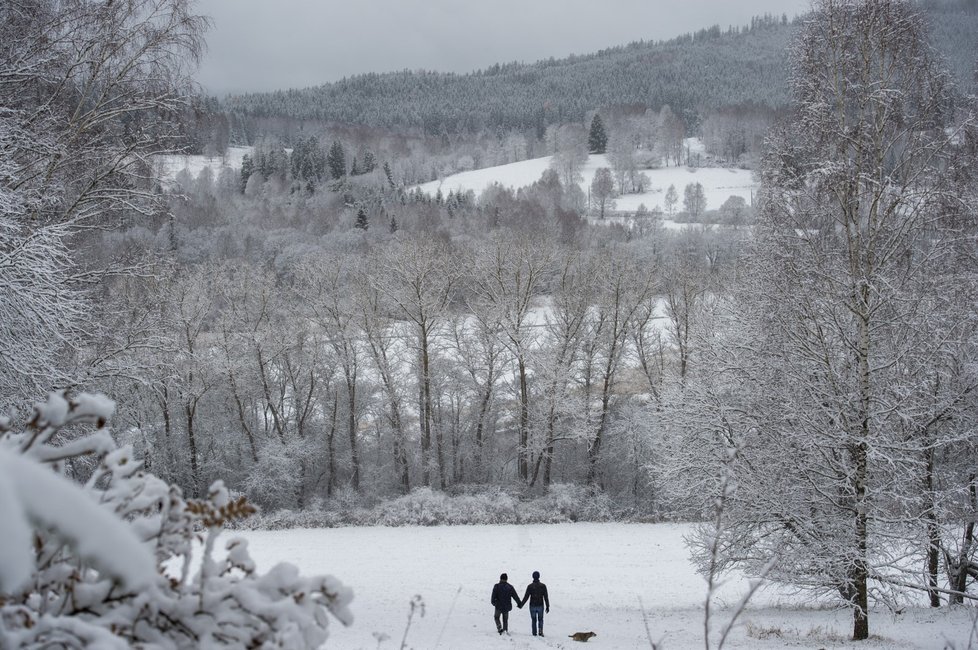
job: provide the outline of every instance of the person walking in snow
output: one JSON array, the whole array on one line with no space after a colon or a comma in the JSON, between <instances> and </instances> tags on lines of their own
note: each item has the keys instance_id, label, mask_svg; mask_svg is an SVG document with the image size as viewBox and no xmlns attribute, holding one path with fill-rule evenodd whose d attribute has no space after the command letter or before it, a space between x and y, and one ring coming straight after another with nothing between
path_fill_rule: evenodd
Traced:
<instances>
[{"instance_id":1,"label":"person walking in snow","mask_svg":"<svg viewBox=\"0 0 978 650\"><path fill-rule=\"evenodd\" d=\"M500 581L493 588L491 598L491 603L495 609L494 618L498 633L508 632L508 621L509 613L512 609L511 599L516 602L517 606L521 608L523 605L514 587L508 581L508 577L506 573L500 574Z\"/></svg>"},{"instance_id":2,"label":"person walking in snow","mask_svg":"<svg viewBox=\"0 0 978 650\"><path fill-rule=\"evenodd\" d=\"M532 633L535 636L544 636L543 627L544 615L544 611L549 612L549 600L548 591L546 585L539 580L540 574L537 570L532 573L533 582L527 586L522 602L520 606L528 601L530 605L529 609L531 617Z\"/></svg>"}]
</instances>

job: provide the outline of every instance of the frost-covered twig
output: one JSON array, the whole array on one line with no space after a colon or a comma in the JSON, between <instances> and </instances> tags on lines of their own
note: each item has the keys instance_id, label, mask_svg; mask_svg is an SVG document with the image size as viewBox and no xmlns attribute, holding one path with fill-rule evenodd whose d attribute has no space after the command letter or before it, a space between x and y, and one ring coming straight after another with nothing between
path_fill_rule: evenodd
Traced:
<instances>
[{"instance_id":1,"label":"frost-covered twig","mask_svg":"<svg viewBox=\"0 0 978 650\"><path fill-rule=\"evenodd\" d=\"M415 595L411 600L409 604L409 610L407 623L405 628L400 647L400 650L407 650L408 646L406 641L416 610L422 618L425 613L425 607L423 599L421 595Z\"/></svg>"},{"instance_id":2,"label":"frost-covered twig","mask_svg":"<svg viewBox=\"0 0 978 650\"><path fill-rule=\"evenodd\" d=\"M435 644L435 648L439 646L443 637L445 631L449 622L458 598L462 591L462 586L460 585L457 590L450 607L446 615L445 620Z\"/></svg>"},{"instance_id":3,"label":"frost-covered twig","mask_svg":"<svg viewBox=\"0 0 978 650\"><path fill-rule=\"evenodd\" d=\"M932 592L959 597L963 599L978 601L978 596L970 593L936 587L928 585L923 585L897 580L891 577L875 575L871 577L887 584L906 589L925 592L929 593Z\"/></svg>"},{"instance_id":4,"label":"frost-covered twig","mask_svg":"<svg viewBox=\"0 0 978 650\"><path fill-rule=\"evenodd\" d=\"M653 641L650 630L647 615L641 597L639 597L640 610L642 615L643 624L650 647L651 650L661 650L660 645Z\"/></svg>"},{"instance_id":5,"label":"frost-covered twig","mask_svg":"<svg viewBox=\"0 0 978 650\"><path fill-rule=\"evenodd\" d=\"M720 586L717 577L720 571L722 548L722 540L728 503L736 488L736 477L734 467L739 455L739 448L734 438L731 426L724 418L723 425L725 429L723 438L724 446L723 468L720 478L719 493L715 502L715 515L713 523L713 532L710 543L710 553L707 574L707 595L705 600L704 623L704 641L706 650L711 650L710 632L712 615L711 605L716 592ZM759 572L758 579L752 580L748 590L734 608L730 617L721 630L716 650L722 649L736 622L746 609L747 604L763 583L764 579L776 564L778 556L774 555Z\"/></svg>"},{"instance_id":6,"label":"frost-covered twig","mask_svg":"<svg viewBox=\"0 0 978 650\"><path fill-rule=\"evenodd\" d=\"M721 637L717 647L718 650L722 648L736 622L746 609L747 604L757 591L764 584L764 579L776 564L777 558L775 557L770 560L762 569L758 578L750 581L750 587L735 607L733 612L730 618L724 626L721 633Z\"/></svg>"}]
</instances>

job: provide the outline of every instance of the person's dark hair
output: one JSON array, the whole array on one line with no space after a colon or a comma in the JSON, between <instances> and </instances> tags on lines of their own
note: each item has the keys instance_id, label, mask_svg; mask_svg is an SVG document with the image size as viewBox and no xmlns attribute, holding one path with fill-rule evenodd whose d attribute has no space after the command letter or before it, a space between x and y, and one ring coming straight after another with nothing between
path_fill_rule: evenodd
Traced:
<instances>
[{"instance_id":1,"label":"person's dark hair","mask_svg":"<svg viewBox=\"0 0 978 650\"><path fill-rule=\"evenodd\" d=\"M540 574L539 571L535 571L532 573L532 577L534 580L538 580L540 578Z\"/></svg>"},{"instance_id":2,"label":"person's dark hair","mask_svg":"<svg viewBox=\"0 0 978 650\"><path fill-rule=\"evenodd\" d=\"M502 573L500 576L500 580L503 581L507 581L508 579L508 577L506 573Z\"/></svg>"}]
</instances>

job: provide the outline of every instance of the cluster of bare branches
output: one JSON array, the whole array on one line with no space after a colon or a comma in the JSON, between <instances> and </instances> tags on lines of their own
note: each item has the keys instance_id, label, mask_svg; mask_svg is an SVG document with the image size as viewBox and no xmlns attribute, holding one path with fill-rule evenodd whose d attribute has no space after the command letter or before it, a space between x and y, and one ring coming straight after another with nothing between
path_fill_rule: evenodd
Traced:
<instances>
[{"instance_id":1,"label":"cluster of bare branches","mask_svg":"<svg viewBox=\"0 0 978 650\"><path fill-rule=\"evenodd\" d=\"M68 357L100 329L88 295L105 272L122 270L120 260L102 263L80 257L89 232L163 209L160 195L153 191L152 156L179 148L177 117L191 89L189 73L202 49L207 20L193 13L188 0L134 0L123 2L12 0L0 8L0 179L0 316L7 325L0 334L0 404L10 405L40 389L65 385L79 375Z\"/></svg>"}]
</instances>

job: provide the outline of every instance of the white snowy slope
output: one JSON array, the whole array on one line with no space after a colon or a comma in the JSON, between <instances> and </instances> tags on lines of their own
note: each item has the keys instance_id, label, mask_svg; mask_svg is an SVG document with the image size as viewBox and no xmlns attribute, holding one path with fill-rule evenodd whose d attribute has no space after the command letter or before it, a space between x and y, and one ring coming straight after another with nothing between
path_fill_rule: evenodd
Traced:
<instances>
[{"instance_id":1,"label":"white snowy slope","mask_svg":"<svg viewBox=\"0 0 978 650\"><path fill-rule=\"evenodd\" d=\"M676 186L681 210L684 190L687 184L699 182L703 185L709 211L717 209L731 196L741 196L750 205L758 186L749 170L726 168L707 168L667 167L657 169L643 170L650 182L647 191L641 194L627 194L615 198L615 210L633 212L643 203L649 210L664 206L664 196L670 185ZM548 169L552 157L543 157L504 165L454 174L439 181L434 181L417 186L421 191L432 194L439 190L446 195L451 191L456 192L473 190L477 195L495 183L514 189L528 186L539 180L544 171ZM581 190L586 194L598 167L611 167L605 155L591 155L582 172Z\"/></svg>"},{"instance_id":2,"label":"white snowy slope","mask_svg":"<svg viewBox=\"0 0 978 650\"><path fill-rule=\"evenodd\" d=\"M685 524L559 524L555 525L308 529L243 533L260 571L282 560L296 564L304 574L332 573L354 589L352 627L333 626L326 648L349 650L400 649L408 619L409 601L417 594L423 598L426 613L411 620L405 647L419 649L567 648L650 649L643 619L643 606L652 640L667 650L699 650L703 645L703 602L706 584L691 566L682 538L692 530ZM944 609L908 608L897 618L887 612L872 612L870 642L847 642L852 620L848 611L808 606L797 597L768 591L758 595L725 647L739 650L845 648L921 648L968 647L972 608ZM536 569L551 593L551 613L545 616L545 639L531 636L528 609L514 610L510 619L510 637L496 635L489 594L500 573L505 571L521 596ZM713 628L718 630L730 614L729 607L747 587L741 578L725 583L716 602L721 608ZM567 635L591 630L598 634L585 647L573 642Z\"/></svg>"}]
</instances>

